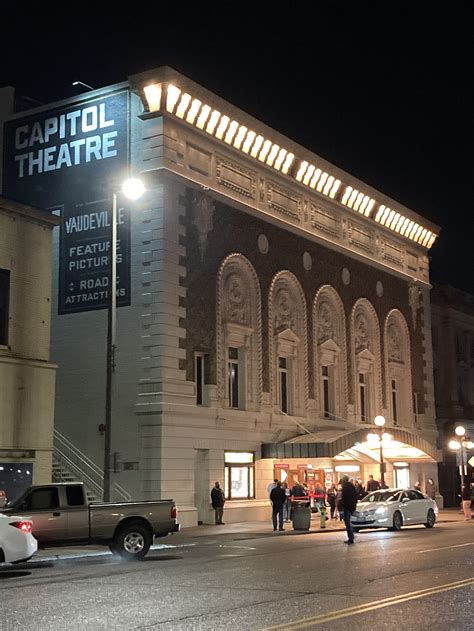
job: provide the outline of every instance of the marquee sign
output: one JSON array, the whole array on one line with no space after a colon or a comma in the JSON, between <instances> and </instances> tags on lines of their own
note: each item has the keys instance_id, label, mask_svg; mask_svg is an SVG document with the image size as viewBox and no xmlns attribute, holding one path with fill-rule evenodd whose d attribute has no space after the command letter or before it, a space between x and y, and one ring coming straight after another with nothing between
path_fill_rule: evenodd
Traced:
<instances>
[{"instance_id":1,"label":"marquee sign","mask_svg":"<svg viewBox=\"0 0 474 631\"><path fill-rule=\"evenodd\" d=\"M112 194L118 187L117 182L127 174L129 142L129 95L126 90L111 95L16 119L5 124L3 192L5 196L41 208L57 211L62 216L59 270L59 288L58 311L62 314L106 308L109 302ZM122 207L118 213L117 280L117 306L130 305L130 226L128 211Z\"/></svg>"}]
</instances>

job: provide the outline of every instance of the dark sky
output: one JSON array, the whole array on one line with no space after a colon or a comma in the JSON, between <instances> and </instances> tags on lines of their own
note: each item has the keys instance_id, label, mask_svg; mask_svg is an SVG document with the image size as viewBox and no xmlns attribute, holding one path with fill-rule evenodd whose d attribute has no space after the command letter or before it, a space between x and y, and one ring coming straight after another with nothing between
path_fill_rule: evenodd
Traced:
<instances>
[{"instance_id":1,"label":"dark sky","mask_svg":"<svg viewBox=\"0 0 474 631\"><path fill-rule=\"evenodd\" d=\"M431 2L347 2L329 1L275 3L201 3L190 11L184 3L176 3L176 9L167 8L170 3L138 3L122 12L116 4L109 7L75 4L47 10L43 3L38 11L3 9L0 67L0 86L13 85L22 93L45 103L77 94L71 83L76 78L97 88L127 79L127 75L168 64L266 123L441 226L441 236L431 252L432 278L473 292L472 199L472 17L468 2L453 2L436 5Z\"/></svg>"}]
</instances>

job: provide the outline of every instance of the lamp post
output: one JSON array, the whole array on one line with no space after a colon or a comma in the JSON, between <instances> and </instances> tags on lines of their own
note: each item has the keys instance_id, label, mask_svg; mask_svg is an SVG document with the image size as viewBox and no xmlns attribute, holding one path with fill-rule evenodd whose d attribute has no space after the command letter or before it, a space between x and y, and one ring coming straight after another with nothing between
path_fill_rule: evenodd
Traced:
<instances>
[{"instance_id":1,"label":"lamp post","mask_svg":"<svg viewBox=\"0 0 474 631\"><path fill-rule=\"evenodd\" d=\"M466 450L470 450L474 449L474 443L465 435L466 431L464 427L458 424L455 429L456 439L450 440L449 444L449 448L453 451L460 452L460 459L461 463L459 467L461 482L466 475L467 477L467 467L465 454Z\"/></svg>"},{"instance_id":2,"label":"lamp post","mask_svg":"<svg viewBox=\"0 0 474 631\"><path fill-rule=\"evenodd\" d=\"M113 192L112 202L111 240L110 249L110 274L107 331L106 374L105 419L104 462L103 491L103 502L109 502L111 495L111 471L110 467L112 438L112 399L113 375L115 368L116 328L116 312L117 256L117 192ZM125 197L133 201L138 199L143 195L145 188L142 182L135 178L129 178L123 183L121 191Z\"/></svg>"},{"instance_id":3,"label":"lamp post","mask_svg":"<svg viewBox=\"0 0 474 631\"><path fill-rule=\"evenodd\" d=\"M370 443L374 438L378 440L380 457L380 477L381 487L384 488L385 486L385 467L383 451L383 438L388 439L391 437L382 431L386 422L384 417L380 415L375 417L374 422L377 428L377 434L369 433L367 437Z\"/></svg>"}]
</instances>

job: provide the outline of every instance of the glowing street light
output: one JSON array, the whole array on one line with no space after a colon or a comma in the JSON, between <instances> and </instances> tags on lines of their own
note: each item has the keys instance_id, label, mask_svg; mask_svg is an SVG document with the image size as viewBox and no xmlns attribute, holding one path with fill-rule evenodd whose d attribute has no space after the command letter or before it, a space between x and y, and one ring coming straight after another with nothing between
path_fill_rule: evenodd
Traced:
<instances>
[{"instance_id":1,"label":"glowing street light","mask_svg":"<svg viewBox=\"0 0 474 631\"><path fill-rule=\"evenodd\" d=\"M381 487L385 489L385 480L384 476L385 470L385 465L383 455L383 443L384 439L387 443L392 437L387 433L383 432L383 428L386 422L385 418L381 415L375 416L374 423L377 428L378 433L368 433L367 438L368 442L374 444L376 440L379 446L380 454L380 475Z\"/></svg>"},{"instance_id":2,"label":"glowing street light","mask_svg":"<svg viewBox=\"0 0 474 631\"><path fill-rule=\"evenodd\" d=\"M115 367L116 329L117 249L117 192L113 192L112 202L111 242L110 253L110 275L109 294L110 300L108 309L107 344L106 398L105 407L105 426L104 459L103 498L105 502L110 501L111 495L111 462L112 410L112 395L113 375ZM121 192L125 197L133 201L139 199L145 191L145 187L141 180L134 178L129 178L122 183Z\"/></svg>"}]
</instances>

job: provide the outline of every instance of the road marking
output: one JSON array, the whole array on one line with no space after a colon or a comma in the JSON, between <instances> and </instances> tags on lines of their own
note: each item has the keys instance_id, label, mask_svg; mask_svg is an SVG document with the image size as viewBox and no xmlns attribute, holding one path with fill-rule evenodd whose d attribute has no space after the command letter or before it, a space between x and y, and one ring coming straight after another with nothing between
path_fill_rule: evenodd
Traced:
<instances>
[{"instance_id":1,"label":"road marking","mask_svg":"<svg viewBox=\"0 0 474 631\"><path fill-rule=\"evenodd\" d=\"M254 547L245 546L231 545L220 544L218 547L223 548L230 548L241 549L252 550L256 550L256 548Z\"/></svg>"},{"instance_id":2,"label":"road marking","mask_svg":"<svg viewBox=\"0 0 474 631\"><path fill-rule=\"evenodd\" d=\"M378 609L406 602L412 600L451 590L474 585L474 577L463 580L417 591L404 594L345 609L334 611L309 618L298 620L292 623L280 624L268 628L264 631L274 631L279 630L292 631L296 631L304 629L311 625L315 625L355 615L369 612Z\"/></svg>"},{"instance_id":3,"label":"road marking","mask_svg":"<svg viewBox=\"0 0 474 631\"><path fill-rule=\"evenodd\" d=\"M468 542L470 543L466 543L449 546L432 549L418 551L415 553L419 554L436 551L454 548L462 547L467 546L474 545L474 542Z\"/></svg>"}]
</instances>

